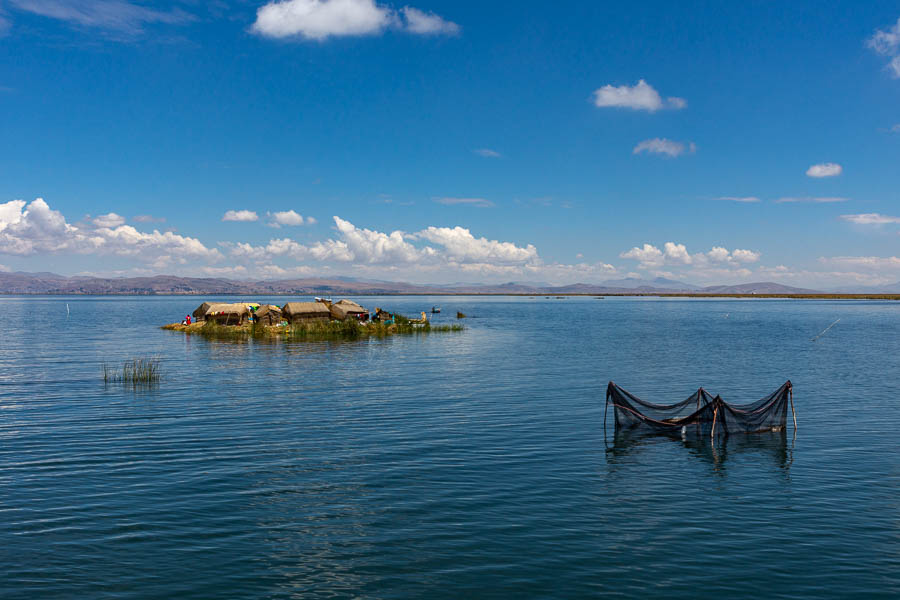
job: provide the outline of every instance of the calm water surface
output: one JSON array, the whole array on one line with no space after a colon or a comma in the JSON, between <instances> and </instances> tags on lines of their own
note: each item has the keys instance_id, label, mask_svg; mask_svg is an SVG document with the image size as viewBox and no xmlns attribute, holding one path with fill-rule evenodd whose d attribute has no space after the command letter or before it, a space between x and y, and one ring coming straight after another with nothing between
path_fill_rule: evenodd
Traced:
<instances>
[{"instance_id":1,"label":"calm water surface","mask_svg":"<svg viewBox=\"0 0 900 600\"><path fill-rule=\"evenodd\" d=\"M0 594L1 598L280 598L653 597L800 598L897 597L900 593L900 461L896 418L900 388L900 304L834 301L487 298L361 298L361 303L413 314L439 303L445 321L458 310L473 316L462 333L343 343L217 343L157 329L193 310L198 298L30 298L0 297ZM611 379L646 400L680 401L701 385L733 402L755 401L791 378L799 420L799 432L735 437L717 445L657 438L618 439L603 427L604 385ZM142 355L163 357L165 379L148 391L102 384L99 365ZM838 319L839 323L815 342L810 339Z\"/></svg>"}]
</instances>

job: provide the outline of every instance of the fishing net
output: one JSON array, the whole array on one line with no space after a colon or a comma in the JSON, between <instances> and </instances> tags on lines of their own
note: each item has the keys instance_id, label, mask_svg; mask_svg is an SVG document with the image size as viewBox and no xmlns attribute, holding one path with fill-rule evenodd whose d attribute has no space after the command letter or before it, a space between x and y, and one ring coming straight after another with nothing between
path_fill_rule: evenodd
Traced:
<instances>
[{"instance_id":1,"label":"fishing net","mask_svg":"<svg viewBox=\"0 0 900 600\"><path fill-rule=\"evenodd\" d=\"M773 393L753 403L741 405L727 403L718 395L714 397L702 388L681 402L668 405L650 403L640 399L612 382L608 384L606 397L607 407L613 405L616 430L631 429L674 435L726 435L734 433L750 433L766 431L779 431L785 429L788 404L793 408L791 382L787 381ZM796 429L796 416L793 423Z\"/></svg>"}]
</instances>

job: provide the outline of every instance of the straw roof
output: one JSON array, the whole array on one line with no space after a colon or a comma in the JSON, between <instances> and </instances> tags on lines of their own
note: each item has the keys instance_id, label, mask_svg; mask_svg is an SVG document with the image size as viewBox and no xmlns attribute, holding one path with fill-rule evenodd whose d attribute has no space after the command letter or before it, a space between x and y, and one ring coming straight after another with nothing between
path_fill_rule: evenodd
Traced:
<instances>
[{"instance_id":1,"label":"straw roof","mask_svg":"<svg viewBox=\"0 0 900 600\"><path fill-rule=\"evenodd\" d=\"M256 311L257 316L262 316L271 313L276 313L281 316L282 312L282 309L276 305L261 305Z\"/></svg>"},{"instance_id":2,"label":"straw roof","mask_svg":"<svg viewBox=\"0 0 900 600\"><path fill-rule=\"evenodd\" d=\"M205 317L206 313L213 304L214 303L208 302L203 302L199 307L192 312L192 316L196 319L202 319Z\"/></svg>"},{"instance_id":3,"label":"straw roof","mask_svg":"<svg viewBox=\"0 0 900 600\"><path fill-rule=\"evenodd\" d=\"M333 306L339 306L344 310L348 312L367 312L367 310L356 302L349 300L343 299L333 304Z\"/></svg>"},{"instance_id":4,"label":"straw roof","mask_svg":"<svg viewBox=\"0 0 900 600\"><path fill-rule=\"evenodd\" d=\"M207 311L205 316L219 315L217 314L236 315L244 315L249 313L248 303L217 303L211 305Z\"/></svg>"},{"instance_id":5,"label":"straw roof","mask_svg":"<svg viewBox=\"0 0 900 600\"><path fill-rule=\"evenodd\" d=\"M334 318L341 320L345 319L350 315L368 314L367 310L360 305L352 301L346 300L342 300L331 305L331 313Z\"/></svg>"},{"instance_id":6,"label":"straw roof","mask_svg":"<svg viewBox=\"0 0 900 600\"><path fill-rule=\"evenodd\" d=\"M284 315L289 316L305 316L328 317L330 316L329 308L324 304L320 302L287 302L282 309Z\"/></svg>"}]
</instances>

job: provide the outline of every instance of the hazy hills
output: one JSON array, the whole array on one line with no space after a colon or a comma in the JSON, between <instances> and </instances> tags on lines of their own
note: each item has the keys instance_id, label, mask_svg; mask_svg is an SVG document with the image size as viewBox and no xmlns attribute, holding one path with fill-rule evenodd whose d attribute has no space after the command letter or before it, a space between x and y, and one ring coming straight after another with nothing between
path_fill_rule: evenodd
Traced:
<instances>
[{"instance_id":1,"label":"hazy hills","mask_svg":"<svg viewBox=\"0 0 900 600\"><path fill-rule=\"evenodd\" d=\"M219 278L199 278L162 275L143 277L109 278L78 276L69 277L48 273L0 272L0 294L145 295L311 295L448 294L523 294L528 295L573 294L644 294L667 293L728 294L807 294L820 292L768 282L702 287L662 278L647 280L632 278L606 281L598 284L574 284L562 286L553 286L541 283L468 284L458 283L449 285L357 280L350 278L311 278L263 281L242 281Z\"/></svg>"}]
</instances>

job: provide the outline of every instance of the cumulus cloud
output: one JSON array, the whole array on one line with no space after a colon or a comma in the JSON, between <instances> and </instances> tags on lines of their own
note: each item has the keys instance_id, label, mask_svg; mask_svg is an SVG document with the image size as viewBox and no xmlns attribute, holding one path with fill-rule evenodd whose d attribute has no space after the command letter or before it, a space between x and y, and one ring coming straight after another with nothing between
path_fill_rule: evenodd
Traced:
<instances>
[{"instance_id":1,"label":"cumulus cloud","mask_svg":"<svg viewBox=\"0 0 900 600\"><path fill-rule=\"evenodd\" d=\"M863 213L861 214L848 214L839 216L841 219L858 225L873 225L896 224L900 223L900 217L884 215L877 213Z\"/></svg>"},{"instance_id":2,"label":"cumulus cloud","mask_svg":"<svg viewBox=\"0 0 900 600\"><path fill-rule=\"evenodd\" d=\"M229 210L222 216L222 221L245 222L254 222L259 219L258 215L255 211L245 210Z\"/></svg>"},{"instance_id":3,"label":"cumulus cloud","mask_svg":"<svg viewBox=\"0 0 900 600\"><path fill-rule=\"evenodd\" d=\"M433 200L437 203L445 205L466 205L481 208L488 208L496 206L492 201L481 198L467 198L445 197L440 198L436 198Z\"/></svg>"},{"instance_id":4,"label":"cumulus cloud","mask_svg":"<svg viewBox=\"0 0 900 600\"><path fill-rule=\"evenodd\" d=\"M337 236L306 246L288 238L270 240L266 246L255 246L244 243L221 243L232 259L265 262L277 258L289 258L299 261L305 260L351 264L355 267L368 267L391 268L475 270L484 273L491 269L508 270L514 266L519 274L528 265L535 266L541 264L536 248L532 245L520 246L516 244L474 236L467 228L429 227L413 234L397 230L389 233L358 227L343 218L333 216Z\"/></svg>"},{"instance_id":5,"label":"cumulus cloud","mask_svg":"<svg viewBox=\"0 0 900 600\"><path fill-rule=\"evenodd\" d=\"M839 203L848 201L848 198L840 197L783 197L774 201L777 203Z\"/></svg>"},{"instance_id":6,"label":"cumulus cloud","mask_svg":"<svg viewBox=\"0 0 900 600\"><path fill-rule=\"evenodd\" d=\"M455 23L448 21L437 15L431 12L425 12L412 7L406 6L401 11L406 22L406 29L412 33L424 35L455 35L459 33L460 27Z\"/></svg>"},{"instance_id":7,"label":"cumulus cloud","mask_svg":"<svg viewBox=\"0 0 900 600\"><path fill-rule=\"evenodd\" d=\"M635 247L620 254L620 257L638 261L641 268L659 268L665 266L692 266L698 268L706 268L712 265L725 266L733 266L757 262L761 256L759 252L743 249L736 249L732 251L720 246L713 247L709 252L703 253L690 254L684 244L666 242L661 249L653 245L645 243L642 247Z\"/></svg>"},{"instance_id":8,"label":"cumulus cloud","mask_svg":"<svg viewBox=\"0 0 900 600\"><path fill-rule=\"evenodd\" d=\"M153 23L176 24L190 21L193 17L181 10L161 11L124 0L11 0L11 4L20 10L46 17L72 23L79 26L96 28L128 35L141 34L145 25Z\"/></svg>"},{"instance_id":9,"label":"cumulus cloud","mask_svg":"<svg viewBox=\"0 0 900 600\"><path fill-rule=\"evenodd\" d=\"M644 80L640 79L634 86L623 85L619 86L606 85L596 90L593 94L593 102L598 107L607 107L624 108L654 112L664 108L681 109L686 107L687 103L683 98L671 97L664 100L656 90Z\"/></svg>"},{"instance_id":10,"label":"cumulus cloud","mask_svg":"<svg viewBox=\"0 0 900 600\"><path fill-rule=\"evenodd\" d=\"M297 37L320 41L331 37L373 35L378 34L390 27L396 27L417 35L456 35L459 31L459 26L435 14L407 6L397 12L372 0L273 0L258 9L256 20L251 28L253 32L266 37L279 38Z\"/></svg>"},{"instance_id":11,"label":"cumulus cloud","mask_svg":"<svg viewBox=\"0 0 900 600\"><path fill-rule=\"evenodd\" d=\"M372 0L282 0L268 3L258 9L257 18L252 27L253 32L269 37L280 38L298 36L315 40L323 40L332 36L366 35L379 33L392 23L393 16L389 9L379 6Z\"/></svg>"},{"instance_id":12,"label":"cumulus cloud","mask_svg":"<svg viewBox=\"0 0 900 600\"><path fill-rule=\"evenodd\" d=\"M109 215L93 228L82 228L69 224L60 212L52 209L41 197L29 203L21 200L14 200L0 205L0 253L21 256L65 252L85 254L111 254L133 257L144 262L184 260L188 258L216 261L222 257L218 250L206 248L198 239L178 235L171 232L141 232L130 226L122 224Z\"/></svg>"},{"instance_id":13,"label":"cumulus cloud","mask_svg":"<svg viewBox=\"0 0 900 600\"><path fill-rule=\"evenodd\" d=\"M877 30L867 42L868 47L880 55L887 57L889 61L887 65L888 70L894 78L900 78L900 18L894 25L884 30Z\"/></svg>"},{"instance_id":14,"label":"cumulus cloud","mask_svg":"<svg viewBox=\"0 0 900 600\"><path fill-rule=\"evenodd\" d=\"M810 177L817 178L833 177L841 174L843 170L841 165L836 163L823 163L810 166L806 172L806 175Z\"/></svg>"},{"instance_id":15,"label":"cumulus cloud","mask_svg":"<svg viewBox=\"0 0 900 600\"><path fill-rule=\"evenodd\" d=\"M477 149L473 150L473 153L486 158L501 158L502 156L500 153L491 149L483 148L481 149Z\"/></svg>"},{"instance_id":16,"label":"cumulus cloud","mask_svg":"<svg viewBox=\"0 0 900 600\"><path fill-rule=\"evenodd\" d=\"M107 213L109 214L99 216L93 219L92 222L95 226L105 228L114 228L124 224L125 222L125 218L113 212Z\"/></svg>"},{"instance_id":17,"label":"cumulus cloud","mask_svg":"<svg viewBox=\"0 0 900 600\"><path fill-rule=\"evenodd\" d=\"M457 226L453 228L433 226L417 233L415 237L426 240L443 247L446 257L455 262L467 263L520 264L536 260L538 256L536 248L530 244L524 247L520 247L510 242L503 242L474 237L468 229Z\"/></svg>"},{"instance_id":18,"label":"cumulus cloud","mask_svg":"<svg viewBox=\"0 0 900 600\"><path fill-rule=\"evenodd\" d=\"M620 258L626 258L639 261L642 265L651 266L661 266L664 261L664 256L661 250L655 246L645 243L641 248L634 247L630 250L619 254Z\"/></svg>"},{"instance_id":19,"label":"cumulus cloud","mask_svg":"<svg viewBox=\"0 0 900 600\"><path fill-rule=\"evenodd\" d=\"M694 142L689 142L687 145L681 142L674 141L663 138L653 138L641 142L634 147L633 154L647 153L662 154L671 157L678 157L686 152L693 153L697 150Z\"/></svg>"},{"instance_id":20,"label":"cumulus cloud","mask_svg":"<svg viewBox=\"0 0 900 600\"><path fill-rule=\"evenodd\" d=\"M294 210L290 210L281 212L267 213L269 220L269 226L276 228L284 226L300 226L305 224L309 225L316 224L316 219L309 217L305 218Z\"/></svg>"}]
</instances>

